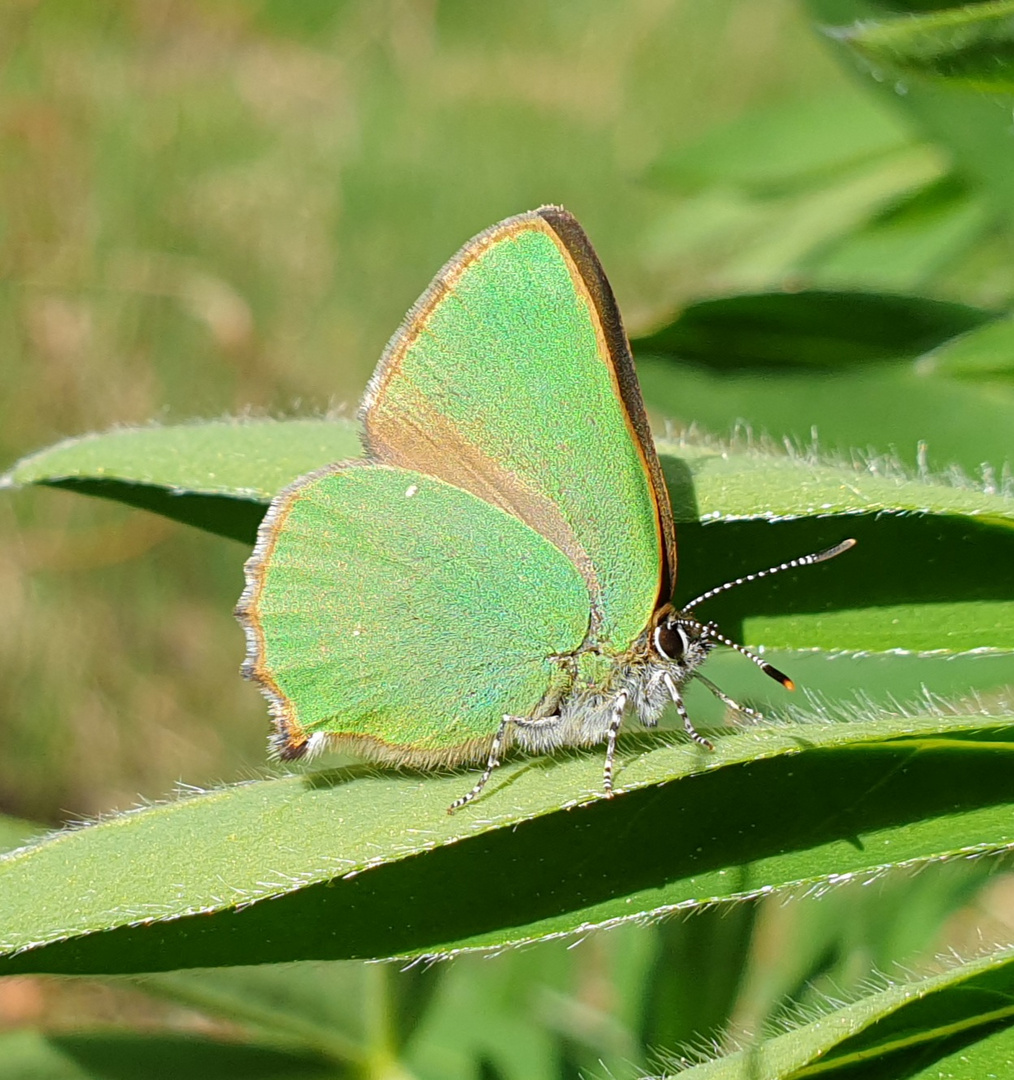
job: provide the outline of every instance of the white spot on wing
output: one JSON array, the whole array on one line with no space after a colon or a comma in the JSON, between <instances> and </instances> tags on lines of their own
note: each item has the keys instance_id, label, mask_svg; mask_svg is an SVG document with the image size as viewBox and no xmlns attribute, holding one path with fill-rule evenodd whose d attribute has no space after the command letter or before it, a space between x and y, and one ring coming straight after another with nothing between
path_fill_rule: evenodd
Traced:
<instances>
[{"instance_id":1,"label":"white spot on wing","mask_svg":"<svg viewBox=\"0 0 1014 1080\"><path fill-rule=\"evenodd\" d=\"M418 486L413 484L408 487L405 492L405 497L410 498L414 496L418 491Z\"/></svg>"}]
</instances>

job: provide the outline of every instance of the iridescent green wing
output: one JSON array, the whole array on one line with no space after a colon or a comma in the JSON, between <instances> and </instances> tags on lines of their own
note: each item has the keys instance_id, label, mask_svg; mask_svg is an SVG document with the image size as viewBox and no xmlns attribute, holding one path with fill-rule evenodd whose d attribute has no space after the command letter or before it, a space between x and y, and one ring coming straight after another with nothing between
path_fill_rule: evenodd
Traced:
<instances>
[{"instance_id":1,"label":"iridescent green wing","mask_svg":"<svg viewBox=\"0 0 1014 1080\"><path fill-rule=\"evenodd\" d=\"M369 453L376 460L441 478L516 516L549 540L572 561L587 584L592 603L592 637L611 650L624 651L646 627L655 608L671 596L676 561L671 512L616 303L591 245L573 218L560 208L547 207L502 222L474 239L442 270L389 344L361 409Z\"/></svg>"},{"instance_id":2,"label":"iridescent green wing","mask_svg":"<svg viewBox=\"0 0 1014 1080\"><path fill-rule=\"evenodd\" d=\"M270 702L276 725L275 750L285 757L300 756L313 734L328 733L351 748L382 759L426 765L483 758L504 714L527 716L554 702L566 685L566 670L552 657L575 650L587 634L590 608L587 586L571 562L550 542L515 517L461 489L415 472L373 464L337 464L298 480L273 502L246 568L248 584L237 610L248 638L246 673L260 683Z\"/></svg>"}]
</instances>

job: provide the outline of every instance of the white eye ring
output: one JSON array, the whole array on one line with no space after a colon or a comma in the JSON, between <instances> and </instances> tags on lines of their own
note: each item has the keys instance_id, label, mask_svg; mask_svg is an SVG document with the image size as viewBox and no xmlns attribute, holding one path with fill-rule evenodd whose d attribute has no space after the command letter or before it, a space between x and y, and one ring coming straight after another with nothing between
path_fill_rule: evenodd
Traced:
<instances>
[{"instance_id":1,"label":"white eye ring","mask_svg":"<svg viewBox=\"0 0 1014 1080\"><path fill-rule=\"evenodd\" d=\"M654 642L655 648L659 655L668 660L674 661L680 658L679 656L673 656L666 652L661 643L661 637L662 625L655 628L654 637ZM685 655L689 648L690 643L687 635L683 627L678 625L667 628L675 631L678 635L682 646L680 655Z\"/></svg>"}]
</instances>

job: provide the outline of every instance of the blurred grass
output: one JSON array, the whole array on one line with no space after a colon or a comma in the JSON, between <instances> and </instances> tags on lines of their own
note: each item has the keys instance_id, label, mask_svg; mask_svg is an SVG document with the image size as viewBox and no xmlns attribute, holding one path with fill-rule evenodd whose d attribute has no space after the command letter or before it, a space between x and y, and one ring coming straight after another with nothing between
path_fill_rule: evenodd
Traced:
<instances>
[{"instance_id":1,"label":"blurred grass","mask_svg":"<svg viewBox=\"0 0 1014 1080\"><path fill-rule=\"evenodd\" d=\"M794 2L522 2L503 7L467 3L174 0L138 4L124 0L14 0L0 8L0 453L4 462L67 435L117 424L258 410L311 413L357 399L384 343L433 273L466 237L503 216L548 201L561 201L581 217L607 266L631 329L646 329L680 301L698 295L707 267L690 257L660 259L655 238L674 201L640 182L655 157L760 102L855 92L823 51ZM3 498L0 518L0 810L52 822L164 794L178 777L200 784L238 776L262 763L267 723L260 697L235 675L243 645L229 612L242 584L237 548L141 515L47 491Z\"/></svg>"}]
</instances>

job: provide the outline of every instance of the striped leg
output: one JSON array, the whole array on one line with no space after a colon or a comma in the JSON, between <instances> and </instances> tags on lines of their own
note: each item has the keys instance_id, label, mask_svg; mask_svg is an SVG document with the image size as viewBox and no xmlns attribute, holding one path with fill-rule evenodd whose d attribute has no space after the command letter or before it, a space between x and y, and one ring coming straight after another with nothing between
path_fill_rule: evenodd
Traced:
<instances>
[{"instance_id":1,"label":"striped leg","mask_svg":"<svg viewBox=\"0 0 1014 1080\"><path fill-rule=\"evenodd\" d=\"M463 806L472 801L481 793L493 772L501 763L500 756L503 746L508 725L531 727L556 724L559 720L559 715L537 718L517 717L505 714L494 738L484 770L474 787L465 795L455 801L448 809L448 813L452 814Z\"/></svg>"},{"instance_id":2,"label":"striped leg","mask_svg":"<svg viewBox=\"0 0 1014 1080\"><path fill-rule=\"evenodd\" d=\"M491 746L486 766L478 781L470 791L452 803L448 808L448 814L452 814L457 810L475 799L481 792L495 769L500 763L500 755L507 727L518 719L508 715L504 715Z\"/></svg>"},{"instance_id":3,"label":"striped leg","mask_svg":"<svg viewBox=\"0 0 1014 1080\"><path fill-rule=\"evenodd\" d=\"M763 715L750 707L742 705L727 695L708 679L696 672L695 678L705 686L724 704L729 708L744 715L754 721L763 721Z\"/></svg>"},{"instance_id":4,"label":"striped leg","mask_svg":"<svg viewBox=\"0 0 1014 1080\"><path fill-rule=\"evenodd\" d=\"M618 734L629 696L628 692L624 689L617 697L612 708L612 713L607 734L607 748L603 779L606 797L613 797L613 774L615 751Z\"/></svg>"},{"instance_id":5,"label":"striped leg","mask_svg":"<svg viewBox=\"0 0 1014 1080\"><path fill-rule=\"evenodd\" d=\"M683 723L684 730L691 739L706 749L714 750L714 745L706 738L698 733L694 727L687 711L680 692L671 676L667 672L663 678Z\"/></svg>"}]
</instances>

